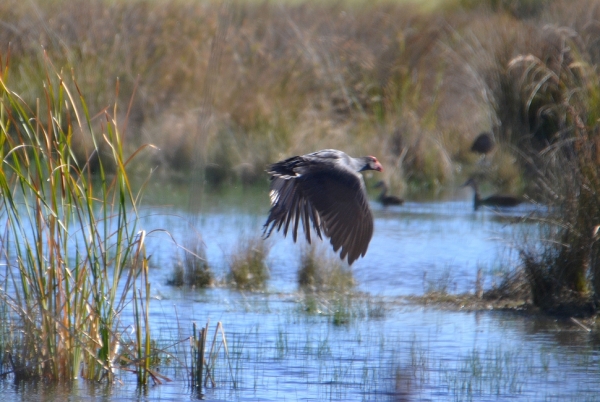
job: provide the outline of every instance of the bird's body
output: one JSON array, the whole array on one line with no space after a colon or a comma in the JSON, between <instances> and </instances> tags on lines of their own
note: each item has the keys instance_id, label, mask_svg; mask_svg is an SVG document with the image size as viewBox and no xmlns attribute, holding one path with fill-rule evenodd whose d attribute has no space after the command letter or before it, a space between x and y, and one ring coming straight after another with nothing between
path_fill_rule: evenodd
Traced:
<instances>
[{"instance_id":1,"label":"bird's body","mask_svg":"<svg viewBox=\"0 0 600 402\"><path fill-rule=\"evenodd\" d=\"M486 155L492 151L495 145L494 139L491 134L486 132L482 132L477 136L472 145L470 151L481 154Z\"/></svg>"},{"instance_id":2,"label":"bird's body","mask_svg":"<svg viewBox=\"0 0 600 402\"><path fill-rule=\"evenodd\" d=\"M374 188L381 188L381 192L377 199L383 206L397 205L401 205L405 202L403 199L393 195L387 195L388 187L385 181L380 181L375 184Z\"/></svg>"},{"instance_id":3,"label":"bird's body","mask_svg":"<svg viewBox=\"0 0 600 402\"><path fill-rule=\"evenodd\" d=\"M274 229L279 230L283 228L284 236L292 224L292 238L296 241L298 228L301 221L307 242L311 243L310 228L311 224L317 235L322 239L322 233L329 238L335 252L341 249L340 256L342 260L347 257L349 265L358 258L365 255L373 232L373 218L369 205L364 180L359 172L367 170L382 171L382 167L375 157L369 156L358 158L353 158L338 150L327 149L300 156L295 156L273 164L266 169L271 178L270 194L271 206L268 218L264 226L265 237L269 236Z\"/></svg>"},{"instance_id":4,"label":"bird's body","mask_svg":"<svg viewBox=\"0 0 600 402\"><path fill-rule=\"evenodd\" d=\"M474 191L474 210L476 210L483 205L499 207L514 207L524 202L519 198L512 195L499 194L495 194L482 199L480 195L477 183L472 177L462 186L470 186Z\"/></svg>"}]
</instances>

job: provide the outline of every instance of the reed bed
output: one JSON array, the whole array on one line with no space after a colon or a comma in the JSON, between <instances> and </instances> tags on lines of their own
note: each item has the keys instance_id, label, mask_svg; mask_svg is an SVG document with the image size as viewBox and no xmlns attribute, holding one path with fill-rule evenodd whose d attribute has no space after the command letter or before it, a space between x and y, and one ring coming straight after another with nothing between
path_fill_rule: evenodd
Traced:
<instances>
[{"instance_id":1,"label":"reed bed","mask_svg":"<svg viewBox=\"0 0 600 402\"><path fill-rule=\"evenodd\" d=\"M214 187L238 181L251 184L263 178L264 165L285 155L303 153L326 147L341 148L352 154L375 153L394 174L394 183L421 182L433 186L449 182L453 177L452 154L457 144L469 139L454 140L437 126L441 100L445 93L444 72L446 68L438 43L448 33L440 13L427 13L405 4L292 4L196 2L188 1L81 2L21 3L11 0L0 7L0 18L15 22L0 37L1 43L8 43L18 62L18 91L28 100L41 95L30 83L43 78L43 63L38 50L41 44L59 67L75 70L92 110L103 108L113 98L112 79L119 76L121 87L120 103L129 104L127 137L132 147L151 142L161 150L147 156L147 163L161 165L158 174L189 181L191 175ZM92 144L83 143L79 152L91 149ZM132 101L129 96L135 87L138 93Z\"/></svg>"},{"instance_id":2,"label":"reed bed","mask_svg":"<svg viewBox=\"0 0 600 402\"><path fill-rule=\"evenodd\" d=\"M576 46L571 48L594 65L598 57L594 44L596 9L594 1L467 1L429 2L430 8L402 2L272 3L198 2L187 0L83 1L21 2L9 0L0 5L0 19L10 22L0 34L0 43L9 43L14 62L14 89L31 105L43 92L33 84L44 78L43 47L59 69L75 71L90 110L99 110L112 102L114 78L120 77L119 103L125 105L116 117L122 120L127 113L127 144L133 150L147 142L161 149L139 158L139 168L159 165L157 175L216 187L238 182L250 184L262 181L264 166L282 157L328 147L339 148L353 154L372 153L386 165L386 180L397 188L417 192L450 186L472 173L475 156L469 152L470 143L480 131L492 131L499 147L492 157L487 177L502 189L537 193L530 173L535 171L521 151L540 150L557 129L552 108L545 108L544 96L557 97L547 84L530 102L518 69L508 65L517 57L532 54L555 70L568 65L569 59L561 58L561 41L570 37ZM95 145L88 140L79 141L72 151L79 156L91 151Z\"/></svg>"},{"instance_id":3,"label":"reed bed","mask_svg":"<svg viewBox=\"0 0 600 402\"><path fill-rule=\"evenodd\" d=\"M19 71L8 57L3 57L0 81L0 188L3 231L0 240L4 269L0 299L5 318L2 322L4 364L16 379L35 378L63 381L81 377L93 380L113 380L117 368L122 362L120 353L124 327L131 324L135 330L134 348L128 363L142 385L150 379L150 347L148 262L145 249L146 232L138 227L136 207L139 194L134 192L128 174L128 166L135 155L125 156L123 136L117 121L117 106L103 109L96 117L92 115L75 79L56 70L48 58L44 58L44 79L36 81L42 89L42 97L32 103L12 88L12 77ZM74 144L83 136L93 144L93 151L85 157L75 155ZM104 150L108 151L92 166L93 157Z\"/></svg>"},{"instance_id":4,"label":"reed bed","mask_svg":"<svg viewBox=\"0 0 600 402\"><path fill-rule=\"evenodd\" d=\"M518 55L509 61L507 72L512 78L512 88L517 106L521 108L520 119L513 116L513 128L517 124L525 126L529 137L526 146L521 146L520 151L527 163L526 173L537 188L538 198L550 207L550 214L541 220L542 247L532 246L537 239L519 248L535 305L547 311L580 315L594 314L600 295L599 249L597 243L600 218L600 178L598 171L600 160L598 148L600 83L597 66L598 57L589 42L585 29L579 32L570 27L548 27L539 33L539 52Z\"/></svg>"}]
</instances>

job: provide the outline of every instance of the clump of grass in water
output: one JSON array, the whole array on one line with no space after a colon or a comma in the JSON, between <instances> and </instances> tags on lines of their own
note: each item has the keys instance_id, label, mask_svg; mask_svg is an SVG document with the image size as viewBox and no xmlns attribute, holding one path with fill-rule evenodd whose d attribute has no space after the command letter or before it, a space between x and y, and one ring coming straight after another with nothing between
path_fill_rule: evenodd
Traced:
<instances>
[{"instance_id":1,"label":"clump of grass in water","mask_svg":"<svg viewBox=\"0 0 600 402\"><path fill-rule=\"evenodd\" d=\"M174 263L173 271L169 279L167 279L167 285L171 286L180 287L184 286L186 284L184 276L185 275L184 266L182 262L179 260Z\"/></svg>"},{"instance_id":2,"label":"clump of grass in water","mask_svg":"<svg viewBox=\"0 0 600 402\"><path fill-rule=\"evenodd\" d=\"M139 383L145 384L149 379L150 349L148 260L145 255L145 232L138 229L136 206L139 194L134 196L127 173L128 163L140 150L127 159L123 151L122 135L116 123L117 108L103 110L100 133L89 113L83 96L76 82L54 71L48 59L43 89L45 97L32 108L10 89L8 80L9 62L5 59L0 74L0 176L1 208L6 214L6 228L1 239L6 267L6 283L0 294L0 303L10 309L9 320L2 323L18 334L2 346L11 357L11 370L16 379L32 377L66 381L80 376L94 380L113 380L122 330L119 318L129 308L135 330L135 370ZM72 149L74 137L91 136L96 154L103 146L111 152L98 159L97 177L92 177L89 161L76 160ZM106 166L111 165L111 177L106 174Z\"/></svg>"},{"instance_id":3,"label":"clump of grass in water","mask_svg":"<svg viewBox=\"0 0 600 402\"><path fill-rule=\"evenodd\" d=\"M329 316L333 325L346 325L359 318L370 318L377 319L385 316L385 310L382 303L371 299L353 295L352 290L357 286L351 269L344 266L337 256L330 253L329 249L312 244L304 247L301 254L301 264L298 271L298 285L305 294L301 305L304 312L310 314L316 314Z\"/></svg>"},{"instance_id":4,"label":"clump of grass in water","mask_svg":"<svg viewBox=\"0 0 600 402\"><path fill-rule=\"evenodd\" d=\"M375 300L370 297L357 296L351 295L345 295L340 297L335 297L331 302L331 311L332 309L331 321L335 326L347 325L359 319L379 320L385 317L386 312L386 308L383 302L379 300Z\"/></svg>"},{"instance_id":5,"label":"clump of grass in water","mask_svg":"<svg viewBox=\"0 0 600 402\"><path fill-rule=\"evenodd\" d=\"M312 292L328 292L333 291L343 293L353 289L355 285L355 281L351 270L345 268L337 256L332 256L327 254L328 250L312 245L308 245L303 248L301 256L301 263L298 273L298 284L302 290Z\"/></svg>"},{"instance_id":6,"label":"clump of grass in water","mask_svg":"<svg viewBox=\"0 0 600 402\"><path fill-rule=\"evenodd\" d=\"M176 262L174 266L172 276L167 282L168 285L180 287L185 285L186 286L197 288L211 287L214 283L214 276L206 257L205 245L202 241L198 241L193 247L184 250L183 259Z\"/></svg>"},{"instance_id":7,"label":"clump of grass in water","mask_svg":"<svg viewBox=\"0 0 600 402\"><path fill-rule=\"evenodd\" d=\"M550 207L550 217L544 217L541 224L542 238L548 239L540 245L523 242L519 249L535 305L547 311L568 314L594 314L600 299L600 245L597 226L600 221L600 153L598 133L600 129L600 80L586 48L575 38L559 29L549 28L544 31L545 53L539 57L530 54L517 56L509 64L509 70L514 76L516 91L529 113L545 118L537 122L538 128L532 133L530 149L525 149L533 162L540 194ZM549 63L555 54L559 63Z\"/></svg>"},{"instance_id":8,"label":"clump of grass in water","mask_svg":"<svg viewBox=\"0 0 600 402\"><path fill-rule=\"evenodd\" d=\"M449 295L450 292L455 290L456 285L454 280L450 269L446 268L444 271L435 278L431 279L427 279L427 272L424 272L423 276L423 280L424 290L427 296L444 296Z\"/></svg>"},{"instance_id":9,"label":"clump of grass in water","mask_svg":"<svg viewBox=\"0 0 600 402\"><path fill-rule=\"evenodd\" d=\"M335 300L333 314L331 319L333 324L337 326L346 325L350 323L353 317L354 313L352 302L350 298L340 298Z\"/></svg>"},{"instance_id":10,"label":"clump of grass in water","mask_svg":"<svg viewBox=\"0 0 600 402\"><path fill-rule=\"evenodd\" d=\"M298 307L301 313L311 315L319 315L328 317L333 325L346 325L360 319L378 320L384 318L387 312L384 302L368 296L348 294L341 294L333 292L327 293L313 293L305 294Z\"/></svg>"},{"instance_id":11,"label":"clump of grass in water","mask_svg":"<svg viewBox=\"0 0 600 402\"><path fill-rule=\"evenodd\" d=\"M266 242L259 237L254 237L250 238L240 238L238 249L230 256L229 263L229 272L227 276L227 282L236 288L242 290L260 290L265 288L266 282L269 278L269 270L265 260L269 251Z\"/></svg>"}]
</instances>

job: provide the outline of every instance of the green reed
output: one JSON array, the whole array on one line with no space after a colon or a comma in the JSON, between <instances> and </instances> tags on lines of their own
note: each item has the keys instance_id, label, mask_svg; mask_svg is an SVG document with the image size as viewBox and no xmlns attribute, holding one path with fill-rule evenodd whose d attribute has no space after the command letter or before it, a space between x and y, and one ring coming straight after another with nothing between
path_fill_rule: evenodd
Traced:
<instances>
[{"instance_id":1,"label":"green reed","mask_svg":"<svg viewBox=\"0 0 600 402\"><path fill-rule=\"evenodd\" d=\"M212 341L208 349L207 339L209 328L209 323L204 327L197 329L196 323L193 324L193 334L191 338L191 386L200 392L210 384L213 388L217 386L215 374L215 369L218 356L222 346L225 360L226 358L232 387L236 389L237 383L231 361L227 341L222 323L218 322L216 326Z\"/></svg>"},{"instance_id":2,"label":"green reed","mask_svg":"<svg viewBox=\"0 0 600 402\"><path fill-rule=\"evenodd\" d=\"M6 264L5 284L0 291L1 306L9 306L8 319L3 325L10 326L13 336L10 344L11 368L16 378L40 377L61 381L82 377L95 380L112 379L118 363L123 317L133 308L133 325L137 333L138 357L136 372L140 382L147 382L150 328L148 324L149 290L145 252L145 233L137 228L136 196L127 174L128 165L139 150L127 158L123 151L123 135L117 123L117 105L92 117L76 80L55 69L46 57L45 78L39 85L44 95L32 105L11 89L9 59L1 60L0 93L0 179L2 222L5 228L0 238L0 248ZM74 145L83 139L92 141L94 151L84 159L75 156Z\"/></svg>"}]
</instances>

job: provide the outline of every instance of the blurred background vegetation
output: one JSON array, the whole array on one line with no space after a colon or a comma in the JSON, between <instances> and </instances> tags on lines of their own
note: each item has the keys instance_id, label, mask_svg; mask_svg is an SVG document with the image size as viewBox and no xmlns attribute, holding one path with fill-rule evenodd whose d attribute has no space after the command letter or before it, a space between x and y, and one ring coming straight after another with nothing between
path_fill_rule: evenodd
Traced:
<instances>
[{"instance_id":1,"label":"blurred background vegetation","mask_svg":"<svg viewBox=\"0 0 600 402\"><path fill-rule=\"evenodd\" d=\"M596 1L453 1L425 2L429 7L401 1L299 2L202 2L193 0L133 1L83 0L21 1L7 0L0 5L0 52L6 56L10 51L12 88L30 104L42 96L37 84L44 79L44 51L58 70L73 71L91 111L99 111L116 101L122 105L120 121L126 122L127 145L133 149L149 142L161 149L148 157L143 168L158 166L160 176L186 181L199 179L213 188L233 183L264 182L264 165L285 156L305 153L327 147L343 149L351 154L374 154L386 165L386 179L397 192L436 190L464 179L478 157L469 152L470 144L479 132L490 131L499 145L485 176L503 190L521 191L533 183L523 175L536 169L538 161L530 159L555 140L565 119L556 108L561 102L561 86L537 67L562 75L576 62L595 64L599 56L597 20L600 12ZM76 150L82 158L93 149L90 139L75 133ZM518 56L533 57L542 64L532 69L528 63L513 63ZM117 78L121 89L114 95Z\"/></svg>"},{"instance_id":2,"label":"blurred background vegetation","mask_svg":"<svg viewBox=\"0 0 600 402\"><path fill-rule=\"evenodd\" d=\"M385 166L384 178L395 192L407 195L453 188L472 175L500 190L515 192L549 206L553 215L541 225L548 246L520 250L538 305L554 306L566 296L600 295L600 250L596 243L600 221L599 134L600 84L597 70L600 56L600 2L593 0L467 0L429 1L254 2L178 0L76 0L24 1L6 0L0 3L0 54L11 66L6 82L30 106L45 96L42 86L49 62L55 70L73 75L92 115L119 103L117 120L123 129L125 151L132 153L148 142L159 148L136 160L132 168L144 173L154 167L159 178L217 188L234 185L266 184L264 165L284 157L334 147L354 155L375 154ZM94 143L85 128L74 128L71 145L74 156L95 166L112 152ZM483 131L492 133L496 146L483 162L470 149L472 141ZM110 156L101 166L110 171Z\"/></svg>"}]
</instances>

